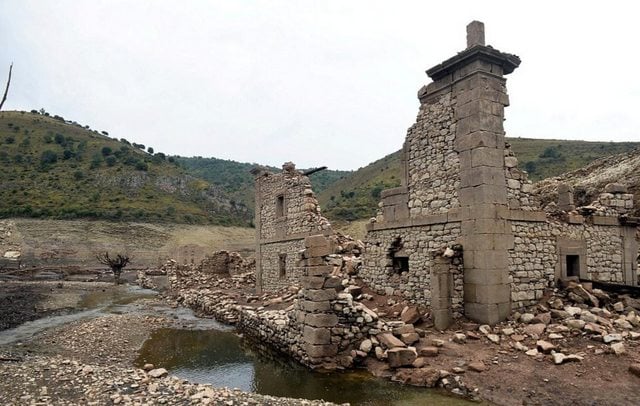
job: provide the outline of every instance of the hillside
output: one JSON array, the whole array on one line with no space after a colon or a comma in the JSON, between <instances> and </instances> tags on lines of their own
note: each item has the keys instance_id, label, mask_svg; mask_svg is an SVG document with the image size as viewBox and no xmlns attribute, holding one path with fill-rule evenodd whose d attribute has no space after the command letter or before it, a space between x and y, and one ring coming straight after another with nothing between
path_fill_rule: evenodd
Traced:
<instances>
[{"instance_id":1,"label":"hillside","mask_svg":"<svg viewBox=\"0 0 640 406\"><path fill-rule=\"evenodd\" d=\"M21 252L21 261L31 267L78 266L82 268L92 268L101 267L96 258L96 252L112 252L125 253L133 259L130 268L158 267L168 259L175 259L180 263L197 262L217 250L227 250L238 251L247 256L253 253L255 246L255 230L245 227L164 223L118 222L95 220L22 219L0 220L0 269L4 267L15 267L16 263L2 258L5 251L12 250Z\"/></svg>"},{"instance_id":2,"label":"hillside","mask_svg":"<svg viewBox=\"0 0 640 406\"><path fill-rule=\"evenodd\" d=\"M557 200L557 184L561 182L570 184L575 188L581 188L582 192L573 194L578 198L575 204L580 205L590 204L602 192L608 183L621 183L629 187L629 193L634 193L635 210L634 215L640 216L640 148L629 153L614 155L598 159L585 167L556 177L545 179L535 185L536 189L541 196L543 203Z\"/></svg>"},{"instance_id":3,"label":"hillside","mask_svg":"<svg viewBox=\"0 0 640 406\"><path fill-rule=\"evenodd\" d=\"M630 152L640 146L640 142L593 142L566 140L546 140L526 138L507 138L518 158L520 168L527 171L531 180L537 181L581 168L599 158L606 156Z\"/></svg>"},{"instance_id":4,"label":"hillside","mask_svg":"<svg viewBox=\"0 0 640 406\"><path fill-rule=\"evenodd\" d=\"M0 217L34 217L67 219L80 218L233 225L248 225L252 215L246 207L230 200L222 189L192 175L180 167L173 158L150 148L124 140L111 139L106 132L99 133L58 116L51 117L45 112L0 112Z\"/></svg>"},{"instance_id":5,"label":"hillside","mask_svg":"<svg viewBox=\"0 0 640 406\"><path fill-rule=\"evenodd\" d=\"M358 170L331 185L318 196L324 215L333 220L341 220L352 221L358 219L369 218L375 215L382 190L399 186L401 181L400 160L400 151L397 151Z\"/></svg>"},{"instance_id":6,"label":"hillside","mask_svg":"<svg viewBox=\"0 0 640 406\"><path fill-rule=\"evenodd\" d=\"M333 221L351 221L375 216L381 190L400 185L400 150L380 159L336 182L319 194L319 201L325 215ZM599 158L614 154L627 153L640 146L640 142L625 142L621 143L531 139L527 138L507 138L519 161L519 167L529 172L530 179L534 181L564 173L584 166Z\"/></svg>"},{"instance_id":7,"label":"hillside","mask_svg":"<svg viewBox=\"0 0 640 406\"><path fill-rule=\"evenodd\" d=\"M230 160L226 160L215 158L193 157L175 157L179 164L193 175L204 179L225 191L230 198L239 203L248 207L250 212L253 212L254 206L254 179L249 171L258 164L252 163L243 163ZM310 175L309 177L312 183L314 191L318 194L337 181L353 173L349 171L339 171L326 169ZM270 170L276 172L281 170L280 168L270 167L266 167Z\"/></svg>"}]
</instances>

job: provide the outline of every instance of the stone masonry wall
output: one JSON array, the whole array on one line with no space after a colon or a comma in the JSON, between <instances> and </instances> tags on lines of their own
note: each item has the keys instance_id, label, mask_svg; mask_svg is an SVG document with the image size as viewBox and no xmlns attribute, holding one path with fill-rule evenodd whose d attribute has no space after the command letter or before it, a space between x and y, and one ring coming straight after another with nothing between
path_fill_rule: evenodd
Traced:
<instances>
[{"instance_id":1,"label":"stone masonry wall","mask_svg":"<svg viewBox=\"0 0 640 406\"><path fill-rule=\"evenodd\" d=\"M268 244L263 244L261 248L262 280L264 289L269 290L277 290L299 282L304 272L304 267L299 264L299 258L300 252L304 250L304 239L298 239L284 242L279 242ZM285 265L285 276L280 276L280 254L286 254Z\"/></svg>"},{"instance_id":2,"label":"stone masonry wall","mask_svg":"<svg viewBox=\"0 0 640 406\"><path fill-rule=\"evenodd\" d=\"M616 283L623 283L623 243L619 226L606 226L586 224L567 224L554 219L547 222L532 222L512 221L511 226L514 236L514 249L509 251L509 264L512 300L514 307L518 307L532 304L542 297L544 289L553 286L557 277L556 267L559 260L557 244L558 239L566 239L584 242L586 249L586 275L589 280Z\"/></svg>"},{"instance_id":3,"label":"stone masonry wall","mask_svg":"<svg viewBox=\"0 0 640 406\"><path fill-rule=\"evenodd\" d=\"M257 180L260 192L260 206L256 208L260 216L260 239L269 239L302 233L309 233L331 229L328 220L321 215L319 205L312 189L309 178L292 168L293 164L287 163L284 167L283 171L277 174L265 173ZM277 200L279 196L283 197L284 210L281 216L277 213Z\"/></svg>"},{"instance_id":4,"label":"stone masonry wall","mask_svg":"<svg viewBox=\"0 0 640 406\"><path fill-rule=\"evenodd\" d=\"M510 148L510 144L506 143L504 152L505 156L504 160L505 166L505 176L507 184L507 200L509 209L531 211L540 209L538 200L533 193L533 184L528 178L527 172L521 170L517 167L518 161L514 153Z\"/></svg>"},{"instance_id":5,"label":"stone masonry wall","mask_svg":"<svg viewBox=\"0 0 640 406\"><path fill-rule=\"evenodd\" d=\"M514 249L509 251L508 261L510 274L511 290L511 297L514 309L516 308L534 303L542 297L545 288L553 286L555 282L555 270L557 259L556 242L548 223L519 222L513 220L511 227L514 234Z\"/></svg>"},{"instance_id":6,"label":"stone masonry wall","mask_svg":"<svg viewBox=\"0 0 640 406\"><path fill-rule=\"evenodd\" d=\"M461 230L459 221L445 224L435 224L426 226L398 229L370 231L367 236L366 251L363 269L359 272L363 278L373 289L382 293L386 292L400 294L413 303L429 305L431 301L431 268L433 264L432 253L439 250L443 247L454 245L459 237ZM402 243L402 249L409 259L409 270L400 274L395 273L389 266L389 250L394 242L399 236ZM453 277L452 298L452 305L454 312L461 312L463 304L463 279L462 262L456 261L460 263L452 265L451 272Z\"/></svg>"},{"instance_id":7,"label":"stone masonry wall","mask_svg":"<svg viewBox=\"0 0 640 406\"><path fill-rule=\"evenodd\" d=\"M416 123L409 128L406 139L408 144L407 154L408 176L407 183L409 191L409 207L411 217L421 216L445 212L450 209L459 206L457 190L460 183L459 176L460 164L458 155L454 148L455 134L455 125L452 95L449 91L443 95L435 102L421 104Z\"/></svg>"}]
</instances>

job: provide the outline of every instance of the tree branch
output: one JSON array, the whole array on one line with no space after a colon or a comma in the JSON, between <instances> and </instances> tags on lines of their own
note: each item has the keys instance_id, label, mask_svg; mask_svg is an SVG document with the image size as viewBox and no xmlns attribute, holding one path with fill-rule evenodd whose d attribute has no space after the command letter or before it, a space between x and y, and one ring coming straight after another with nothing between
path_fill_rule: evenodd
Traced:
<instances>
[{"instance_id":1,"label":"tree branch","mask_svg":"<svg viewBox=\"0 0 640 406\"><path fill-rule=\"evenodd\" d=\"M0 102L0 109L1 111L2 107L5 102L7 98L9 88L11 79L13 63L11 63L9 71L8 79L3 97L1 101Z\"/></svg>"}]
</instances>

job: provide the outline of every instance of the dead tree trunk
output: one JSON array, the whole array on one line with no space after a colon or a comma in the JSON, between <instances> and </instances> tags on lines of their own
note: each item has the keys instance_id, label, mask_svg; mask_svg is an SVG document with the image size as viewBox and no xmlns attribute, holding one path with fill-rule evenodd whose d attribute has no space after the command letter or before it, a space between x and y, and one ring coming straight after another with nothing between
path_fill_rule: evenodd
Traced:
<instances>
[{"instance_id":1,"label":"dead tree trunk","mask_svg":"<svg viewBox=\"0 0 640 406\"><path fill-rule=\"evenodd\" d=\"M108 252L103 253L105 254L98 254L96 257L100 263L109 266L112 271L114 275L114 284L120 284L120 277L123 269L130 261L130 257L119 254L114 258L110 258Z\"/></svg>"},{"instance_id":2,"label":"dead tree trunk","mask_svg":"<svg viewBox=\"0 0 640 406\"><path fill-rule=\"evenodd\" d=\"M9 71L8 79L4 93L2 100L0 102L0 110L2 110L2 107L5 102L7 98L9 88L11 79L13 63L11 63Z\"/></svg>"}]
</instances>

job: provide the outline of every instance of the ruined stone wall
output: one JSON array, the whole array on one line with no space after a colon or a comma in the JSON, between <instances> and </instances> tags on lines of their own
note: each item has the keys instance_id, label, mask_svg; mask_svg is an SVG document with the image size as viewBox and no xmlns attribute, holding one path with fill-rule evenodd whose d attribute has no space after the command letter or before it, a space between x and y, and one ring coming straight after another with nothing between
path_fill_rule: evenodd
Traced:
<instances>
[{"instance_id":1,"label":"ruined stone wall","mask_svg":"<svg viewBox=\"0 0 640 406\"><path fill-rule=\"evenodd\" d=\"M563 237L575 240L581 240L586 241L587 251L587 271L588 279L596 281L619 283L623 283L623 268L622 259L623 245L622 238L620 234L620 227L616 226L582 225L569 225L558 222L552 222L551 227L559 237Z\"/></svg>"},{"instance_id":2,"label":"ruined stone wall","mask_svg":"<svg viewBox=\"0 0 640 406\"><path fill-rule=\"evenodd\" d=\"M431 304L431 269L433 265L433 253L445 247L454 245L461 234L461 225L458 221L444 224L436 224L407 228L370 231L367 236L366 251L363 268L360 273L364 280L375 290L381 293L400 294L415 304L427 305ZM451 265L452 282L451 291L453 312L460 312L463 304L463 274L461 260ZM409 270L400 274L394 272L390 265L389 250L394 242L399 236L401 241L403 254L409 257Z\"/></svg>"},{"instance_id":3,"label":"ruined stone wall","mask_svg":"<svg viewBox=\"0 0 640 406\"><path fill-rule=\"evenodd\" d=\"M533 185L525 171L520 170L517 166L518 162L517 158L507 142L505 148L505 157L504 161L505 165L505 176L507 184L507 203L509 208L515 210L526 210L524 211L540 210L540 204L538 199L533 193Z\"/></svg>"},{"instance_id":4,"label":"ruined stone wall","mask_svg":"<svg viewBox=\"0 0 640 406\"><path fill-rule=\"evenodd\" d=\"M304 239L290 240L292 241L279 242L268 244L263 244L261 248L262 280L263 288L267 290L277 290L299 282L304 272L304 267L299 264L299 260L300 252L304 250ZM283 276L280 272L280 255L286 255L284 262L286 268Z\"/></svg>"},{"instance_id":5,"label":"ruined stone wall","mask_svg":"<svg viewBox=\"0 0 640 406\"><path fill-rule=\"evenodd\" d=\"M304 233L311 233L330 229L331 227L327 219L321 215L319 205L312 189L309 178L294 169L287 168L279 174L265 173L258 179L259 194L259 207L255 207L260 217L260 239L268 239L279 238L289 235ZM280 216L278 212L278 198L282 198L283 210Z\"/></svg>"},{"instance_id":6,"label":"ruined stone wall","mask_svg":"<svg viewBox=\"0 0 640 406\"><path fill-rule=\"evenodd\" d=\"M559 270L560 260L559 244L564 240L574 241L583 246L583 262L586 268L580 276L588 280L624 284L623 268L623 258L624 244L620 227L616 225L571 224L551 219L546 222L511 221L511 226L514 236L514 248L509 251L509 265L512 301L515 308L532 304L542 297L544 289L554 286L555 282L561 275Z\"/></svg>"},{"instance_id":7,"label":"ruined stone wall","mask_svg":"<svg viewBox=\"0 0 640 406\"><path fill-rule=\"evenodd\" d=\"M511 226L514 236L514 249L510 250L508 259L511 287L511 297L514 309L534 303L543 296L544 289L555 284L555 271L557 260L557 250L555 237L548 223L512 221Z\"/></svg>"},{"instance_id":8,"label":"ruined stone wall","mask_svg":"<svg viewBox=\"0 0 640 406\"><path fill-rule=\"evenodd\" d=\"M320 209L309 179L296 169L293 163L284 163L282 172L274 174L258 168L253 171L256 183L256 277L259 289L275 290L299 282L303 270L297 264L299 254L304 248L304 238L309 235L321 233L332 234L330 222L321 215ZM285 265L282 273L282 265L283 261Z\"/></svg>"},{"instance_id":9,"label":"ruined stone wall","mask_svg":"<svg viewBox=\"0 0 640 406\"><path fill-rule=\"evenodd\" d=\"M450 209L459 206L458 197L460 162L457 153L454 148L455 134L454 106L455 102L451 92L446 92L435 101L421 104L416 123L409 128L406 139L408 145L407 152L409 202L410 216L413 217L445 212Z\"/></svg>"}]
</instances>

